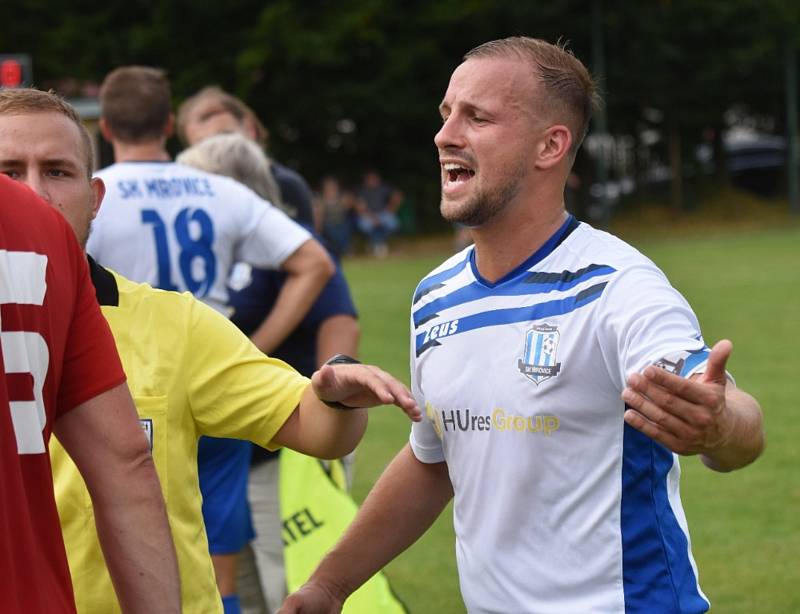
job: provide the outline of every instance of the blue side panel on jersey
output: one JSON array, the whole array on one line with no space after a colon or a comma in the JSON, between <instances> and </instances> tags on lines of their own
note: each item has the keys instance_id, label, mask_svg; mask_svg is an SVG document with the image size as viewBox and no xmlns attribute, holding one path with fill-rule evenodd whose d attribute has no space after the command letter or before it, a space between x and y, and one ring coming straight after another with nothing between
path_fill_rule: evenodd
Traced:
<instances>
[{"instance_id":1,"label":"blue side panel on jersey","mask_svg":"<svg viewBox=\"0 0 800 614\"><path fill-rule=\"evenodd\" d=\"M595 300L600 297L607 283L604 282L583 290L574 296L518 308L500 309L479 313L458 319L458 325L455 334L459 334L473 330L487 327L535 320L569 313ZM425 333L421 333L416 336L415 346L417 357L428 348L441 344L439 339L425 341Z\"/></svg>"},{"instance_id":2,"label":"blue side panel on jersey","mask_svg":"<svg viewBox=\"0 0 800 614\"><path fill-rule=\"evenodd\" d=\"M424 306L414 313L414 325L418 327L437 313L446 309L484 298L500 296L517 296L548 293L567 290L591 278L612 273L616 270L608 265L593 265L576 272L565 271L561 273L549 274L520 277L515 281L502 286L488 287L482 284L474 282ZM545 276L551 277L546 281L539 281Z\"/></svg>"},{"instance_id":3,"label":"blue side panel on jersey","mask_svg":"<svg viewBox=\"0 0 800 614\"><path fill-rule=\"evenodd\" d=\"M423 279L418 286L413 299L414 305L425 295L429 292L441 286L446 281L458 275L467 265L469 261L468 256L465 259L449 269Z\"/></svg>"},{"instance_id":4,"label":"blue side panel on jersey","mask_svg":"<svg viewBox=\"0 0 800 614\"><path fill-rule=\"evenodd\" d=\"M672 453L666 448L625 423L623 441L621 520L623 571L623 586L626 614L649 614L656 611L660 614L699 614L708 610L709 604L697 591L697 581L688 554L688 542L668 501L667 476L674 462Z\"/></svg>"},{"instance_id":5,"label":"blue side panel on jersey","mask_svg":"<svg viewBox=\"0 0 800 614\"><path fill-rule=\"evenodd\" d=\"M700 350L693 352L687 357L680 374L681 376L685 376L698 365L707 359L710 354L710 349L706 346Z\"/></svg>"}]
</instances>

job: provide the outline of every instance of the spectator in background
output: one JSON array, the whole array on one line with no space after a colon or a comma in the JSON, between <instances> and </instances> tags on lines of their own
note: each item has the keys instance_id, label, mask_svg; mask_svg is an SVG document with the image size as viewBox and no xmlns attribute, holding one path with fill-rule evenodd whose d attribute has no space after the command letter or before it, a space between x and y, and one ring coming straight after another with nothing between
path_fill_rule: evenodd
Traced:
<instances>
[{"instance_id":1,"label":"spectator in background","mask_svg":"<svg viewBox=\"0 0 800 614\"><path fill-rule=\"evenodd\" d=\"M383 181L379 173L373 169L369 169L364 175L363 182L357 192L358 199L356 204L357 220L358 229L368 237L372 253L378 257L385 257L388 253L387 238L399 228L399 222L397 214L403 199L403 193Z\"/></svg>"},{"instance_id":2,"label":"spectator in background","mask_svg":"<svg viewBox=\"0 0 800 614\"><path fill-rule=\"evenodd\" d=\"M176 125L178 137L187 146L193 146L208 136L228 132L239 132L257 143L266 151L268 132L256 115L244 102L216 86L209 86L202 89L182 103L178 110ZM297 172L268 156L270 164L270 172L278 185L284 206L291 211L290 215L298 222L307 225L314 225L313 215L312 192L306 181Z\"/></svg>"},{"instance_id":3,"label":"spectator in background","mask_svg":"<svg viewBox=\"0 0 800 614\"><path fill-rule=\"evenodd\" d=\"M342 189L337 178L333 176L327 176L322 179L320 191L315 200L315 218L317 222L317 230L339 256L349 253L352 233L352 215L354 211L354 197L352 193Z\"/></svg>"},{"instance_id":4,"label":"spectator in background","mask_svg":"<svg viewBox=\"0 0 800 614\"><path fill-rule=\"evenodd\" d=\"M178 117L178 131L186 141L198 144L204 138L221 133L237 133L257 142L264 129L262 124L249 108L242 102L218 88L206 88L180 106ZM312 359L318 363L337 353L343 352L338 341L330 342L342 334L358 336L357 322L340 320L323 323L315 340L317 349ZM275 175L274 171L279 165L273 160L268 160L267 164L272 171L281 193L282 205L292 209L296 216L294 220L309 230L313 229L313 217L310 190L308 199L299 199L294 191L288 190L281 174ZM337 293L341 298L336 301L346 313L353 311L346 282L337 263L337 270L329 285L339 285ZM226 174L235 172L229 165L233 162L224 155L213 163L216 172ZM235 300L243 300L235 310L240 311L253 303L253 287ZM254 174L242 181L247 185L258 188ZM260 271L256 274L259 279L276 274L271 271ZM179 156L180 160L190 160L188 150ZM259 299L256 303L264 309L269 301ZM208 161L203 168L210 168L212 161ZM268 286L272 282L263 282Z\"/></svg>"},{"instance_id":5,"label":"spectator in background","mask_svg":"<svg viewBox=\"0 0 800 614\"><path fill-rule=\"evenodd\" d=\"M256 538L245 548L244 557L238 562L239 572L238 591L245 612L275 612L287 594L281 532L280 488L314 489L314 483L279 485L279 454L253 446L248 488L249 506ZM337 266L335 273L303 320L283 343L269 354L286 362L308 377L330 357L336 354L357 355L359 332L355 309L341 267ZM237 133L209 136L179 155L177 161L206 171L231 177L254 189L261 196L268 199L279 198L273 182L263 180L269 173L269 161L261 149L244 135ZM231 280L230 304L234 309L231 319L245 334L250 334L270 308L285 281L285 275L238 264Z\"/></svg>"},{"instance_id":6,"label":"spectator in background","mask_svg":"<svg viewBox=\"0 0 800 614\"><path fill-rule=\"evenodd\" d=\"M272 172L272 162L257 144L240 133L223 132L204 139L202 147L196 146L185 150L177 156L176 162L216 174L223 174L247 186L264 199L286 212L292 217L296 211L284 205L278 185Z\"/></svg>"},{"instance_id":7,"label":"spectator in background","mask_svg":"<svg viewBox=\"0 0 800 614\"><path fill-rule=\"evenodd\" d=\"M87 250L99 262L134 280L171 290L187 290L222 313L229 313L227 282L232 267L238 260L266 268L278 268L289 274L270 311L250 338L261 351L269 354L291 333L307 312L336 267L322 246L304 229L238 182L172 162L164 145L173 128L170 85L163 71L148 67L129 66L116 69L106 76L100 91L102 133L113 145L116 163L96 173L107 182L105 204L96 217ZM235 578L235 555L250 539L249 513L246 507L247 472L251 448L233 439L202 437L198 456L205 522L217 578ZM232 584L218 583L225 602L235 611L236 597Z\"/></svg>"}]
</instances>

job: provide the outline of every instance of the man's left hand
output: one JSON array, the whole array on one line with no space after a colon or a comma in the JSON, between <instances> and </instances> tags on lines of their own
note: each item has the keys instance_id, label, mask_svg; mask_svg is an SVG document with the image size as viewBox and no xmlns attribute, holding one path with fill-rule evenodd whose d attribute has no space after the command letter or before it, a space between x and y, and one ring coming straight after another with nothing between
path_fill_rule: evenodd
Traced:
<instances>
[{"instance_id":1,"label":"man's left hand","mask_svg":"<svg viewBox=\"0 0 800 614\"><path fill-rule=\"evenodd\" d=\"M675 452L683 455L708 454L726 445L733 428L733 420L728 409L726 397L726 388L728 384L725 367L732 350L732 343L726 339L714 345L709 356L705 372L687 379L653 366L647 367L643 372L630 375L622 397L628 407L624 415L625 422Z\"/></svg>"}]
</instances>

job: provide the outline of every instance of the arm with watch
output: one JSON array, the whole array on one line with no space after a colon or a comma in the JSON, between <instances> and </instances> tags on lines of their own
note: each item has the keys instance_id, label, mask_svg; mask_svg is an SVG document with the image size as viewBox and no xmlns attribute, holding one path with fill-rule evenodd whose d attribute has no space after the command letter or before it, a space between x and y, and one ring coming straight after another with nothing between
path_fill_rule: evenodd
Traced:
<instances>
[{"instance_id":1,"label":"arm with watch","mask_svg":"<svg viewBox=\"0 0 800 614\"><path fill-rule=\"evenodd\" d=\"M340 353L328 360L311 378L311 383L302 395L299 405L273 438L273 443L291 448L305 454L325 459L339 458L353 450L363 435L367 422L367 408L382 405L394 404L401 409L414 421L421 421L422 414L413 397L406 387L396 379L378 367L362 364L357 360Z\"/></svg>"}]
</instances>

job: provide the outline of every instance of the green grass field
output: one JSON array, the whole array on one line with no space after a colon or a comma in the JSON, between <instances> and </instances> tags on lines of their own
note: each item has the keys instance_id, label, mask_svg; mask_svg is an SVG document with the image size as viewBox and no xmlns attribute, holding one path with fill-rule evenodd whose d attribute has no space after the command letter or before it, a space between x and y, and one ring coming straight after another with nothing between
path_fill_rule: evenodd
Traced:
<instances>
[{"instance_id":1,"label":"green grass field","mask_svg":"<svg viewBox=\"0 0 800 614\"><path fill-rule=\"evenodd\" d=\"M765 455L752 466L731 474L716 474L704 468L696 457L683 459L682 498L689 522L702 585L716 613L762 614L800 612L800 443L800 413L797 402L800 386L800 230L795 223L783 230L763 230L699 239L662 238L633 243L654 260L693 305L709 344L726 336L736 344L729 367L739 386L757 396L764 411L768 445ZM396 256L383 261L349 259L345 266L360 313L362 329L361 355L364 360L380 364L407 382L410 295L420 278L448 255L444 250L433 254ZM413 614L450 614L464 611L458 588L451 514L448 508L428 534L386 568L394 588ZM358 451L354 495L360 502L393 455L408 440L408 421L397 411L382 409L372 412L369 429Z\"/></svg>"}]
</instances>

